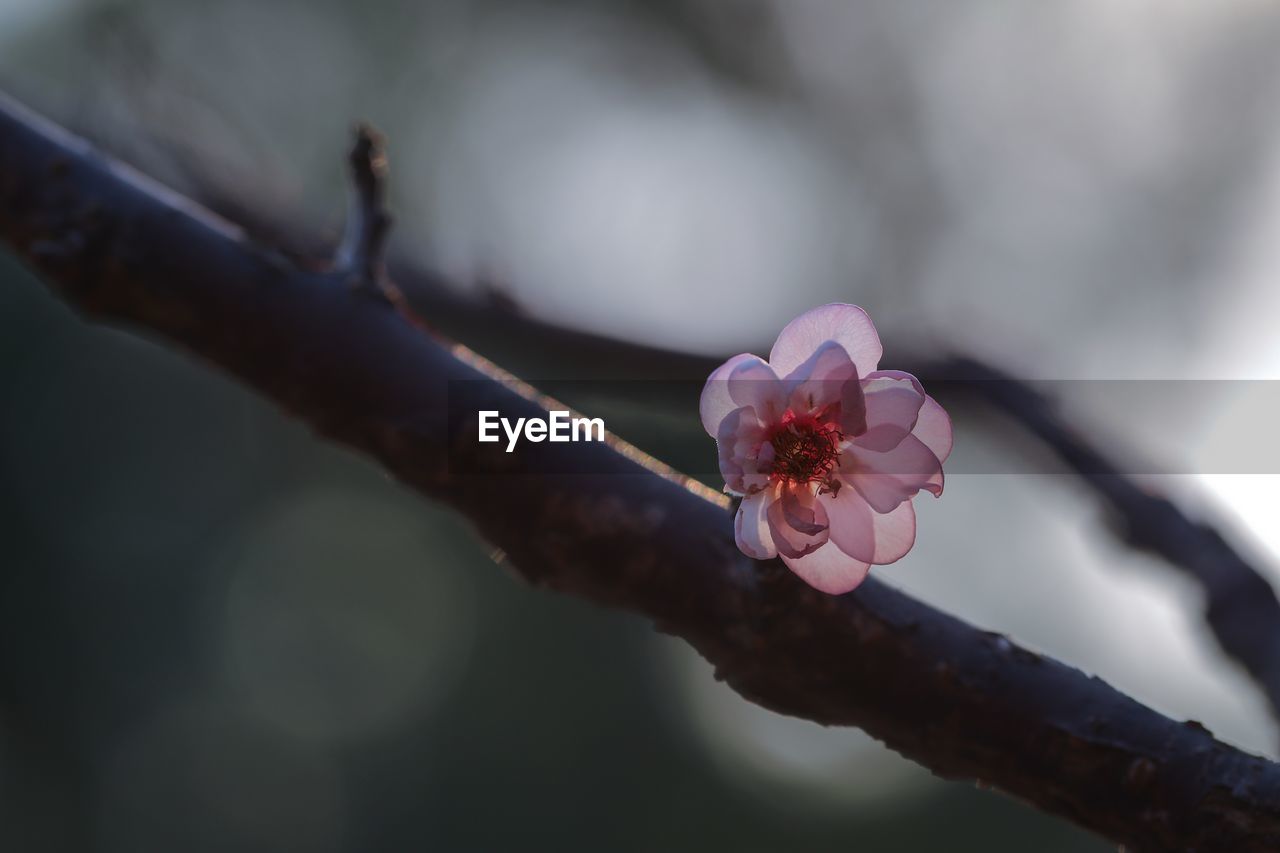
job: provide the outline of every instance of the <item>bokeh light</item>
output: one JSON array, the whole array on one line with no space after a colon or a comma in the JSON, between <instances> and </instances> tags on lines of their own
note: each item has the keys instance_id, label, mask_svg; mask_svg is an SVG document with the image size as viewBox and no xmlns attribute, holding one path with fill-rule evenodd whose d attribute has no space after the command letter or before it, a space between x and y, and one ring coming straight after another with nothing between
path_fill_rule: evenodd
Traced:
<instances>
[{"instance_id":1,"label":"bokeh light","mask_svg":"<svg viewBox=\"0 0 1280 853\"><path fill-rule=\"evenodd\" d=\"M426 710L446 697L454 680L465 665L473 629L470 592L449 573L435 570L433 565L449 557L435 553L421 523L404 508L383 500L342 491L298 493L265 514L227 556L234 563L222 626L223 657L227 675L249 709L283 731L310 738L327 739L374 735L409 718L421 725Z\"/></svg>"}]
</instances>

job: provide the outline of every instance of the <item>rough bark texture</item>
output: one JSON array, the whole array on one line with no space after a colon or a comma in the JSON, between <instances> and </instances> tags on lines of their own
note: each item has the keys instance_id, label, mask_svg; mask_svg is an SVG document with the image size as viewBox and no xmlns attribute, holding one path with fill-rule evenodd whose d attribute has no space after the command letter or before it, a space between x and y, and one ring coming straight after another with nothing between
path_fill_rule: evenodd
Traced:
<instances>
[{"instance_id":1,"label":"rough bark texture","mask_svg":"<svg viewBox=\"0 0 1280 853\"><path fill-rule=\"evenodd\" d=\"M945 778L976 779L1137 849L1270 850L1280 848L1280 766L1218 742L1200 726L1168 719L1071 667L1022 649L1000 635L981 631L872 579L850 595L830 597L809 589L777 563L750 562L735 549L726 501L619 444L523 444L513 453L476 441L465 423L450 424L449 412L500 409L506 416L537 416L542 407L464 349L433 338L365 288L352 288L348 270L302 270L269 248L251 244L236 230L11 104L0 102L0 235L62 296L86 315L164 339L230 372L334 440L369 454L400 480L464 513L528 581L646 615L662 630L685 638L715 665L717 674L754 703L822 723L858 726Z\"/></svg>"}]
</instances>

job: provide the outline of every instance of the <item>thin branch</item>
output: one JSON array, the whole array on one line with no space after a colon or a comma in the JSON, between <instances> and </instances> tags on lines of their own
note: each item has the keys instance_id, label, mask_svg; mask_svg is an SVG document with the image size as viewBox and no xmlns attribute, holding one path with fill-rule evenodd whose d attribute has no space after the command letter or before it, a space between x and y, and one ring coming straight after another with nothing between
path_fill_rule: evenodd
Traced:
<instances>
[{"instance_id":1,"label":"thin branch","mask_svg":"<svg viewBox=\"0 0 1280 853\"><path fill-rule=\"evenodd\" d=\"M751 562L736 551L724 498L669 472L625 444L524 443L512 453L478 441L452 413L496 408L509 417L545 416L545 410L480 358L428 336L383 301L361 298L330 275L290 266L234 229L16 106L0 104L0 235L70 303L93 318L137 329L186 349L234 374L327 437L375 457L391 474L467 516L529 582L649 616L659 629L683 637L744 697L772 709L827 724L857 726L946 778L977 779L1137 849L1270 850L1280 846L1280 766L1215 740L1201 725L1172 721L1081 672L973 627L874 580L838 599L812 591L779 564Z\"/></svg>"},{"instance_id":2,"label":"thin branch","mask_svg":"<svg viewBox=\"0 0 1280 853\"><path fill-rule=\"evenodd\" d=\"M1224 651L1238 662L1263 689L1276 716L1280 717L1280 600L1269 583L1215 528L1187 517L1173 502L1140 486L1111 458L1086 440L1084 433L1067 423L1052 402L1029 385L971 358L958 357L922 368L931 376L954 380L967 391L984 399L1048 446L1067 467L1079 475L1113 510L1120 524L1120 533L1133 547L1153 552L1198 581L1206 594L1206 620Z\"/></svg>"}]
</instances>

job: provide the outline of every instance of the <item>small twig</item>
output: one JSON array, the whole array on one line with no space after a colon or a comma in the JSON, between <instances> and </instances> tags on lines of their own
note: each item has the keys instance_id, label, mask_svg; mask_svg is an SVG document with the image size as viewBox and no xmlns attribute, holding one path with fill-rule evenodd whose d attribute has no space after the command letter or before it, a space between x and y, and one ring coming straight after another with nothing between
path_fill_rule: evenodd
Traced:
<instances>
[{"instance_id":1,"label":"small twig","mask_svg":"<svg viewBox=\"0 0 1280 853\"><path fill-rule=\"evenodd\" d=\"M355 139L348 156L350 182L348 214L343 238L334 255L333 268L354 286L380 296L386 296L387 280L385 269L384 246L393 220L385 206L387 164L382 137L370 126L361 123L355 130Z\"/></svg>"}]
</instances>

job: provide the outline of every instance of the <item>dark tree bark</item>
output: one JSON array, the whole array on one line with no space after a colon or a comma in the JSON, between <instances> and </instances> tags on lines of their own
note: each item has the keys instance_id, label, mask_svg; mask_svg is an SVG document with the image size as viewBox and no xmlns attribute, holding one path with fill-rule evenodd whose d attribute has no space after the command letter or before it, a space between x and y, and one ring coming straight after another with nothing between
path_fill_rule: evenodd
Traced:
<instances>
[{"instance_id":1,"label":"dark tree bark","mask_svg":"<svg viewBox=\"0 0 1280 853\"><path fill-rule=\"evenodd\" d=\"M529 582L649 616L659 629L688 640L741 695L768 708L827 724L857 726L946 778L976 779L1137 849L1268 850L1280 848L1280 767L1215 740L1201 725L1168 719L1089 676L925 605L873 579L848 596L830 597L806 587L777 562L756 563L736 551L726 500L621 444L521 444L514 453L475 440L474 430L449 413L497 409L510 416L545 416L538 400L466 350L428 334L380 295L370 256L332 268L304 269L272 250L14 105L0 102L0 235L66 300L86 315L167 341L235 375L326 436L377 459L393 476L463 513Z\"/></svg>"}]
</instances>

